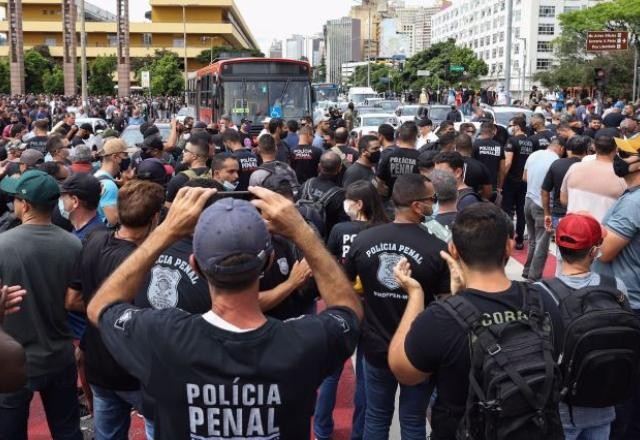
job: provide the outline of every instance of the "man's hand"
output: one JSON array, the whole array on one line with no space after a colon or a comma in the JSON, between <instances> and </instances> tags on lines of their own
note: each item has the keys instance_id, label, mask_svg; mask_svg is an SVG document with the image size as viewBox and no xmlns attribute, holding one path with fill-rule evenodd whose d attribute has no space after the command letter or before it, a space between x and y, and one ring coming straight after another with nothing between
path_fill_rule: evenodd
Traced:
<instances>
[{"instance_id":1,"label":"man's hand","mask_svg":"<svg viewBox=\"0 0 640 440\"><path fill-rule=\"evenodd\" d=\"M452 294L456 294L466 286L466 282L459 262L454 259L450 254L444 251L440 251L440 255L446 262L449 268L450 274L450 285Z\"/></svg>"},{"instance_id":2,"label":"man's hand","mask_svg":"<svg viewBox=\"0 0 640 440\"><path fill-rule=\"evenodd\" d=\"M295 240L295 235L309 227L293 203L283 196L264 188L251 186L248 190L259 198L250 201L260 211L271 233L276 233Z\"/></svg>"},{"instance_id":3,"label":"man's hand","mask_svg":"<svg viewBox=\"0 0 640 440\"><path fill-rule=\"evenodd\" d=\"M180 239L189 236L193 233L196 224L205 204L212 196L216 194L217 190L210 188L195 188L183 187L178 192L170 208L164 221L158 228L167 231L170 235L176 239Z\"/></svg>"},{"instance_id":4,"label":"man's hand","mask_svg":"<svg viewBox=\"0 0 640 440\"><path fill-rule=\"evenodd\" d=\"M551 232L552 230L552 217L549 215L545 215L544 218L544 226L547 232Z\"/></svg>"},{"instance_id":5,"label":"man's hand","mask_svg":"<svg viewBox=\"0 0 640 440\"><path fill-rule=\"evenodd\" d=\"M20 304L26 294L26 290L19 285L11 286L5 286L0 287L0 324L2 324L5 316L11 314L18 312L20 309Z\"/></svg>"},{"instance_id":6,"label":"man's hand","mask_svg":"<svg viewBox=\"0 0 640 440\"><path fill-rule=\"evenodd\" d=\"M393 270L395 279L399 283L401 288L410 296L411 296L419 292L423 293L421 286L418 281L411 277L412 273L410 264L407 259L403 257L396 265Z\"/></svg>"},{"instance_id":7,"label":"man's hand","mask_svg":"<svg viewBox=\"0 0 640 440\"><path fill-rule=\"evenodd\" d=\"M294 264L287 281L296 289L304 285L312 275L312 272L308 264L305 259L300 260L295 263Z\"/></svg>"}]
</instances>

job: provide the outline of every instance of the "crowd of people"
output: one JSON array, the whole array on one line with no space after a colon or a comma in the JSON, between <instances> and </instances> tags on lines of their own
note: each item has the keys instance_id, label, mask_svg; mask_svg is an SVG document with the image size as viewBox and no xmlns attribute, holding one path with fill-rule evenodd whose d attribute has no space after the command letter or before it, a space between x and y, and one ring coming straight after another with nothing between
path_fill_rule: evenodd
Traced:
<instances>
[{"instance_id":1,"label":"crowd of people","mask_svg":"<svg viewBox=\"0 0 640 440\"><path fill-rule=\"evenodd\" d=\"M31 397L39 391L53 439L82 439L80 417L93 417L94 439L127 439L133 409L144 417L147 439L246 438L279 439L332 439L338 385L345 363L353 354L356 377L351 439L388 439L394 412L398 411L402 439L426 439L429 424L431 439L640 439L640 233L640 135L638 109L627 102L614 103L602 113L585 100L546 115L543 102L530 119L516 114L503 128L479 107L471 109L477 119L458 125L446 120L436 128L425 113L397 127L386 124L355 138L340 115L328 115L317 122L265 118L263 133L252 137L247 119L237 127L228 115L211 124L188 117L179 125L174 119L165 139L152 121L163 108L133 100L93 100L91 108L112 125L100 133L76 124L68 103L33 99L0 101L0 281L0 439L27 439ZM509 279L504 268L512 254L528 250L521 281ZM119 138L125 125L138 125L143 141L134 148ZM556 277L543 279L552 239L557 250Z\"/></svg>"}]
</instances>

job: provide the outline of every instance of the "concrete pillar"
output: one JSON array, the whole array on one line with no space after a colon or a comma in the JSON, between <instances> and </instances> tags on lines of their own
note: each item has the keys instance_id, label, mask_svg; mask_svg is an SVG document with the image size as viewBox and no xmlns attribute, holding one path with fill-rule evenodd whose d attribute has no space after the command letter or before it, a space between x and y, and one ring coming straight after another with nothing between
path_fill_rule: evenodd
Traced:
<instances>
[{"instance_id":1,"label":"concrete pillar","mask_svg":"<svg viewBox=\"0 0 640 440\"><path fill-rule=\"evenodd\" d=\"M67 96L75 96L77 92L76 57L76 9L75 0L62 0L63 45L63 62L64 84L64 94Z\"/></svg>"},{"instance_id":2,"label":"concrete pillar","mask_svg":"<svg viewBox=\"0 0 640 440\"><path fill-rule=\"evenodd\" d=\"M9 43L10 75L11 91L12 95L25 95L25 82L23 37L22 24L22 13L21 0L8 0L7 5L7 16L9 24L9 31L8 35Z\"/></svg>"},{"instance_id":3,"label":"concrete pillar","mask_svg":"<svg viewBox=\"0 0 640 440\"><path fill-rule=\"evenodd\" d=\"M129 96L130 90L130 71L129 48L129 13L128 0L117 0L117 32L118 40L117 53L118 63L117 67L118 81L118 97L124 97Z\"/></svg>"}]
</instances>

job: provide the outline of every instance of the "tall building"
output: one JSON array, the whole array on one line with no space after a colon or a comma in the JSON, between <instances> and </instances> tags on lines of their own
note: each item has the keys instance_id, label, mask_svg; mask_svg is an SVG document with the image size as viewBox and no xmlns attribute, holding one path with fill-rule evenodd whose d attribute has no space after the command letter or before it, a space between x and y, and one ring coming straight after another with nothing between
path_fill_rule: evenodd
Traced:
<instances>
[{"instance_id":1,"label":"tall building","mask_svg":"<svg viewBox=\"0 0 640 440\"><path fill-rule=\"evenodd\" d=\"M321 64L322 59L325 54L325 45L324 36L320 33L307 37L305 43L306 56L312 66L317 66Z\"/></svg>"},{"instance_id":2,"label":"tall building","mask_svg":"<svg viewBox=\"0 0 640 440\"><path fill-rule=\"evenodd\" d=\"M361 24L361 31L359 45L363 58L374 58L378 57L378 35L379 31L380 15L379 11L386 7L386 2L371 0L362 0L362 4L352 6L349 17L355 20L359 20Z\"/></svg>"},{"instance_id":3,"label":"tall building","mask_svg":"<svg viewBox=\"0 0 640 440\"><path fill-rule=\"evenodd\" d=\"M326 50L326 81L330 83L341 83L341 67L344 63L362 60L360 47L361 29L361 24L360 20L354 19L348 17L344 17L339 19L329 20L324 27Z\"/></svg>"},{"instance_id":4,"label":"tall building","mask_svg":"<svg viewBox=\"0 0 640 440\"><path fill-rule=\"evenodd\" d=\"M194 59L203 51L213 46L230 45L239 49L257 49L259 46L233 0L187 0L178 3L173 0L149 0L151 10L148 16L150 22L130 22L129 57L140 57L153 56L156 50L169 50L175 52L182 60L185 45L189 71L201 66ZM39 45L48 45L52 57L63 59L63 42L62 1L48 0L22 0L22 23L24 50ZM116 55L117 43L117 23L114 15L86 2L85 12L87 40L86 56L90 59L100 55ZM0 21L0 33L7 33L9 29L9 21ZM0 46L0 56L5 57L9 55L9 46ZM79 35L80 29L80 20L76 20L75 32ZM8 0L0 0L0 8L6 8ZM185 6L185 26L183 26L183 2ZM185 43L183 31L186 26L187 37ZM80 56L78 48L76 56Z\"/></svg>"},{"instance_id":5,"label":"tall building","mask_svg":"<svg viewBox=\"0 0 640 440\"><path fill-rule=\"evenodd\" d=\"M506 19L506 9L505 0L454 0L448 2L441 11L432 16L432 44L454 38L456 45L472 49L478 58L484 59L489 68L489 73L481 80L485 86L493 86L503 83L504 78ZM533 74L548 69L556 62L551 41L560 35L561 29L558 17L562 13L592 6L606 0L513 0L511 93L522 89L527 90L531 89ZM521 82L524 67L525 81Z\"/></svg>"},{"instance_id":6,"label":"tall building","mask_svg":"<svg viewBox=\"0 0 640 440\"><path fill-rule=\"evenodd\" d=\"M283 58L283 42L280 40L274 39L270 47L269 52L269 57L272 58Z\"/></svg>"},{"instance_id":7,"label":"tall building","mask_svg":"<svg viewBox=\"0 0 640 440\"><path fill-rule=\"evenodd\" d=\"M396 9L396 13L398 24L398 31L409 34L410 33L413 45L413 51L407 56L411 56L418 52L428 49L431 44L431 21L433 15L440 11L440 7L401 7Z\"/></svg>"},{"instance_id":8,"label":"tall building","mask_svg":"<svg viewBox=\"0 0 640 440\"><path fill-rule=\"evenodd\" d=\"M305 42L306 38L301 35L293 35L286 39L284 49L284 57L290 59L298 60L304 56L308 58L306 51Z\"/></svg>"}]
</instances>

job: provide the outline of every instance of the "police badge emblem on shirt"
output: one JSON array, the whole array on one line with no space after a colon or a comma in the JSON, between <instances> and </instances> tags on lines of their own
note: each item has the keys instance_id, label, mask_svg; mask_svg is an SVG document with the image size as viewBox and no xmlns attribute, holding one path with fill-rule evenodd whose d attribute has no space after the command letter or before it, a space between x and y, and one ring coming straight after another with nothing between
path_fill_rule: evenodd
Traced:
<instances>
[{"instance_id":1,"label":"police badge emblem on shirt","mask_svg":"<svg viewBox=\"0 0 640 440\"><path fill-rule=\"evenodd\" d=\"M379 256L379 264L377 274L377 279L382 285L391 290L397 289L400 287L395 278L393 270L402 257L400 254L388 253L381 253Z\"/></svg>"},{"instance_id":2,"label":"police badge emblem on shirt","mask_svg":"<svg viewBox=\"0 0 640 440\"><path fill-rule=\"evenodd\" d=\"M152 273L151 280L147 291L147 295L149 302L154 309L160 309L173 308L177 306L178 300L178 285L182 276L179 270L171 269L160 265L152 267Z\"/></svg>"}]
</instances>

